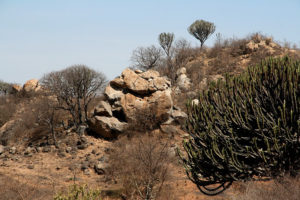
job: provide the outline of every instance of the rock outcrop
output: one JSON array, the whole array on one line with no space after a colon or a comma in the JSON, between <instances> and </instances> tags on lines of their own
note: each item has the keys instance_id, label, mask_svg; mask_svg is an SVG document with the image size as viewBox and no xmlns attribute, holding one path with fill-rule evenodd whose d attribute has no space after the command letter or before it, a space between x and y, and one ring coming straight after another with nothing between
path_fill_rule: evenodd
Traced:
<instances>
[{"instance_id":1,"label":"rock outcrop","mask_svg":"<svg viewBox=\"0 0 300 200\"><path fill-rule=\"evenodd\" d=\"M12 87L12 93L15 94L21 91L22 89L22 87L21 86L17 84L13 84Z\"/></svg>"},{"instance_id":2,"label":"rock outcrop","mask_svg":"<svg viewBox=\"0 0 300 200\"><path fill-rule=\"evenodd\" d=\"M150 112L155 115L156 120L160 123L163 123L169 121L173 122L175 118L178 120L185 116L180 111L173 109L173 103L171 95L171 83L168 78L160 76L159 72L153 70L149 70L144 72L137 70L125 69L120 76L111 81L107 86L104 92L105 96L105 101L101 101L97 107L94 110L93 116L89 122L90 129L101 137L110 138L116 137L120 133L126 130L129 123L136 122L142 112Z\"/></svg>"},{"instance_id":3,"label":"rock outcrop","mask_svg":"<svg viewBox=\"0 0 300 200\"><path fill-rule=\"evenodd\" d=\"M38 80L36 79L32 79L27 81L26 82L23 86L23 88L21 85L15 84L12 85L12 89L11 93L13 94L22 93L22 92L26 93L37 92L41 90L41 86Z\"/></svg>"},{"instance_id":4,"label":"rock outcrop","mask_svg":"<svg viewBox=\"0 0 300 200\"><path fill-rule=\"evenodd\" d=\"M34 79L30 79L32 80L28 80L23 86L23 90L26 92L35 92L39 90L40 90L41 87L40 86L38 80Z\"/></svg>"},{"instance_id":5,"label":"rock outcrop","mask_svg":"<svg viewBox=\"0 0 300 200\"><path fill-rule=\"evenodd\" d=\"M184 67L180 68L179 68L176 73L176 83L180 90L184 91L188 91L189 87L190 89L191 81L187 76L186 72L186 68Z\"/></svg>"}]
</instances>

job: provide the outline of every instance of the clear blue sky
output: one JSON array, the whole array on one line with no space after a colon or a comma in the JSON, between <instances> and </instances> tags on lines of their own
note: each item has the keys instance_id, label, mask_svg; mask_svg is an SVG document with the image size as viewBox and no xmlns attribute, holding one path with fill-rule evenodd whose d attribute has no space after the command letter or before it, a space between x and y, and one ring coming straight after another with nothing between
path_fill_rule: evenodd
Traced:
<instances>
[{"instance_id":1,"label":"clear blue sky","mask_svg":"<svg viewBox=\"0 0 300 200\"><path fill-rule=\"evenodd\" d=\"M158 34L162 32L174 32L177 39L182 37L192 42L193 45L199 45L197 41L187 33L187 27L198 18L216 23L216 33L220 32L224 37L244 37L253 32L259 32L273 36L275 40L281 41L286 40L300 45L300 0L181 0L0 0L0 79L9 82L22 83L31 78L41 78L44 74L55 70L59 70L74 64L84 64L106 74L109 80L120 74L130 63L131 52L138 46L146 46L157 43ZM207 41L207 45L212 45L214 41L214 36Z\"/></svg>"}]
</instances>

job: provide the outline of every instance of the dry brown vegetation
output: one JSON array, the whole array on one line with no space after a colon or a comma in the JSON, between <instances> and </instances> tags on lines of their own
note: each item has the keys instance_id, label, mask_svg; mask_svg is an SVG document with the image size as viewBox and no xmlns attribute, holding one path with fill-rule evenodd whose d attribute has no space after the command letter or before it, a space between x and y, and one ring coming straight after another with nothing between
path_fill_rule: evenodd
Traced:
<instances>
[{"instance_id":1,"label":"dry brown vegetation","mask_svg":"<svg viewBox=\"0 0 300 200\"><path fill-rule=\"evenodd\" d=\"M75 182L88 184L95 188L100 187L107 199L205 199L237 199L246 200L251 199L266 200L270 199L281 200L290 200L299 199L300 183L299 179L286 178L279 181L263 182L235 183L232 189L217 197L204 197L191 182L187 179L183 168L177 164L174 146L181 145L182 139L181 135L164 135L159 131L152 131L159 128L160 119L156 119L151 110L144 110L137 113L138 119L132 123L130 130L122 137L115 141L106 141L88 136L93 145L87 148L78 150L80 138L75 132L75 128L68 124L68 119L72 120L70 114L60 110L56 110L51 97L36 93L26 93L22 92L16 95L0 95L0 127L10 120L16 121L6 133L0 136L0 144L10 147L14 145L21 149L18 155L2 154L0 162L0 199L52 199L58 190L52 187L50 179L55 180L54 184L62 189ZM175 105L179 105L184 111L186 99L195 97L198 89L206 89L203 80L215 80L222 77L225 73L234 74L240 73L249 65L255 65L262 59L269 56L282 56L287 54L291 57L300 58L299 49L291 48L289 44L285 44L285 48L274 42L272 38L257 34L253 34L243 39L223 39L220 34L213 47L193 48L187 40L181 39L174 42L174 46L170 51L171 63L167 64L167 60L162 60L161 65L157 68L161 74L168 76L174 82L176 78L176 70L182 67L186 67L188 76L193 84L190 90L174 96ZM100 175L90 169L95 165L87 159L91 157L96 160L109 155L110 166L105 174ZM39 152L28 158L23 157L23 152L28 146L36 148L57 145L51 155ZM31 162L36 162L36 166L43 168L45 175L33 180L32 178L40 176L25 168ZM100 96L92 99L89 105L86 109L87 113L104 97ZM89 162L90 175L86 175L80 168L81 162ZM47 181L46 187L42 187L43 181ZM71 152L66 153L67 147L71 148ZM249 43L255 47L249 48ZM25 174L32 173L32 177Z\"/></svg>"},{"instance_id":2,"label":"dry brown vegetation","mask_svg":"<svg viewBox=\"0 0 300 200\"><path fill-rule=\"evenodd\" d=\"M300 196L300 181L299 177L295 178L296 177L285 177L280 179L268 182L253 182L243 183L239 184L236 188L236 190L240 192L238 195L233 195L235 196L230 199L235 200L254 200L252 199L259 200L298 200Z\"/></svg>"},{"instance_id":3,"label":"dry brown vegetation","mask_svg":"<svg viewBox=\"0 0 300 200\"><path fill-rule=\"evenodd\" d=\"M169 148L170 146L169 142L164 142L154 136L143 135L138 137L130 138L124 137L115 144L115 150L110 156L111 167L110 170L114 178L120 181L124 189L124 197L131 199L166 199L166 196L162 197L162 195L168 188L165 183L170 179L171 173L170 165L175 158L171 156Z\"/></svg>"},{"instance_id":4,"label":"dry brown vegetation","mask_svg":"<svg viewBox=\"0 0 300 200\"><path fill-rule=\"evenodd\" d=\"M54 189L55 188L41 188L38 182L34 183L30 180L27 180L27 182L23 183L6 176L5 175L0 173L0 199L3 200L23 200L44 199L51 199L54 194L55 194Z\"/></svg>"},{"instance_id":5,"label":"dry brown vegetation","mask_svg":"<svg viewBox=\"0 0 300 200\"><path fill-rule=\"evenodd\" d=\"M158 68L161 74L165 75L172 79L174 83L176 70L181 67L185 67L187 71L187 76L191 79L192 85L188 93L194 92L198 90L206 89L208 82L224 77L225 74L229 74L233 75L238 74L245 70L249 66L253 66L261 62L261 60L271 56L274 57L281 57L287 55L294 59L300 59L300 51L296 47L290 48L291 44L286 46L290 47L288 48L281 46L279 42L274 41L272 37L265 36L259 33L254 33L242 39L236 38L222 38L221 34L218 33L213 47L209 48L204 46L202 49L192 47L187 41L183 39L176 41L173 48L172 69L166 68L164 64ZM194 96L187 95L190 99ZM185 94L180 94L184 96Z\"/></svg>"},{"instance_id":6,"label":"dry brown vegetation","mask_svg":"<svg viewBox=\"0 0 300 200\"><path fill-rule=\"evenodd\" d=\"M16 103L14 98L7 96L0 96L0 127L10 120L15 112L16 108Z\"/></svg>"}]
</instances>

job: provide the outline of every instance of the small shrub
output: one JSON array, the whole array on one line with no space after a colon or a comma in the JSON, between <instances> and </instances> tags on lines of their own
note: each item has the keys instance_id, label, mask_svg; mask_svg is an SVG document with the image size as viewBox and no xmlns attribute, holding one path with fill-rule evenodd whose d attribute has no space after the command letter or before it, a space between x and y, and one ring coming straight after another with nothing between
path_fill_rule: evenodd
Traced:
<instances>
[{"instance_id":1,"label":"small shrub","mask_svg":"<svg viewBox=\"0 0 300 200\"><path fill-rule=\"evenodd\" d=\"M273 38L271 37L267 37L265 41L266 45L270 45L273 40Z\"/></svg>"},{"instance_id":2,"label":"small shrub","mask_svg":"<svg viewBox=\"0 0 300 200\"><path fill-rule=\"evenodd\" d=\"M91 189L86 185L79 185L73 184L75 185L70 186L67 192L66 193L62 192L56 195L55 194L54 200L100 200L100 190L97 190Z\"/></svg>"},{"instance_id":3,"label":"small shrub","mask_svg":"<svg viewBox=\"0 0 300 200\"><path fill-rule=\"evenodd\" d=\"M51 186L47 187L41 187L41 182L36 180L32 179L32 176L25 176L26 181L19 181L17 177L20 176L16 174L15 177L11 177L11 175L5 175L2 173L4 172L0 173L0 200L26 200L47 199L52 199L54 192L53 188Z\"/></svg>"},{"instance_id":4,"label":"small shrub","mask_svg":"<svg viewBox=\"0 0 300 200\"><path fill-rule=\"evenodd\" d=\"M110 156L110 173L117 179L119 179L124 188L124 195L130 199L143 199L147 200L159 198L165 188L165 182L170 178L170 164L172 159L169 152L168 143L161 142L159 139L153 136L143 135L145 136L136 137L129 139L125 137L121 138L116 144L116 148Z\"/></svg>"},{"instance_id":5,"label":"small shrub","mask_svg":"<svg viewBox=\"0 0 300 200\"><path fill-rule=\"evenodd\" d=\"M250 35L251 41L252 39L255 43L259 43L264 39L262 35L263 34L258 33L254 33Z\"/></svg>"},{"instance_id":6,"label":"small shrub","mask_svg":"<svg viewBox=\"0 0 300 200\"><path fill-rule=\"evenodd\" d=\"M12 98L14 97L8 96L1 96L0 94L0 127L10 120L14 114L16 110L16 108L17 102Z\"/></svg>"},{"instance_id":7,"label":"small shrub","mask_svg":"<svg viewBox=\"0 0 300 200\"><path fill-rule=\"evenodd\" d=\"M134 68L138 68L143 70L147 70L152 69L158 66L159 66L160 63L162 58L162 50L153 45L152 46L146 47L139 47L133 51L131 58L132 64Z\"/></svg>"},{"instance_id":8,"label":"small shrub","mask_svg":"<svg viewBox=\"0 0 300 200\"><path fill-rule=\"evenodd\" d=\"M7 83L5 82L0 80L0 95L6 95L11 93L12 91L12 85L11 83Z\"/></svg>"}]
</instances>

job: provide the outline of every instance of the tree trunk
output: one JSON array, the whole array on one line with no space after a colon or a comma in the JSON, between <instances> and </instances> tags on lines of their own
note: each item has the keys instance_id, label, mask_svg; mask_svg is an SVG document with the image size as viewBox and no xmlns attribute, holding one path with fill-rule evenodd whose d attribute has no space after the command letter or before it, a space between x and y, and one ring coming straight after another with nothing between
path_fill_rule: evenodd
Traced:
<instances>
[{"instance_id":1,"label":"tree trunk","mask_svg":"<svg viewBox=\"0 0 300 200\"><path fill-rule=\"evenodd\" d=\"M81 98L77 97L78 111L78 119L79 125L82 124L82 112L81 108L80 99Z\"/></svg>"}]
</instances>

